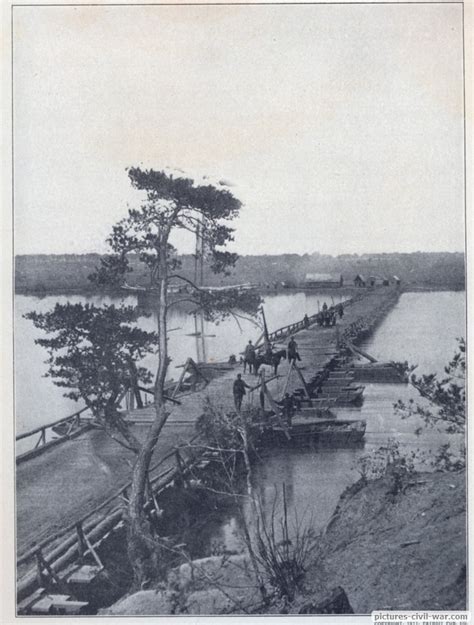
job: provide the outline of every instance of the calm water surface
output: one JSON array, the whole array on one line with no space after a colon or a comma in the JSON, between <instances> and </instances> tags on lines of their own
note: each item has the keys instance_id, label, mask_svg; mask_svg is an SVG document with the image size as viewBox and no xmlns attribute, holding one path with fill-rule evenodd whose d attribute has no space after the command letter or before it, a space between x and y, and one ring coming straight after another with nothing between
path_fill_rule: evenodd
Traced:
<instances>
[{"instance_id":1,"label":"calm water surface","mask_svg":"<svg viewBox=\"0 0 474 625\"><path fill-rule=\"evenodd\" d=\"M289 507L297 510L299 517L311 517L315 526L323 527L332 513L342 491L359 477L356 467L358 458L394 438L406 449L435 450L443 439L439 433L427 431L419 438L413 433L419 424L414 419L402 420L394 414L393 403L400 398L418 397L413 388L404 385L368 384L365 390L363 407L355 409L340 409L337 416L367 419L367 431L364 444L360 448L293 451L272 450L254 470L255 486L267 511L271 510L276 491L285 482ZM381 361L406 361L418 365L417 374L442 371L456 349L456 338L465 335L465 292L429 292L425 293L405 293L363 348ZM125 302L134 305L134 298L119 300L106 297L46 297L41 299L28 296L16 296L16 330L15 334L17 431L21 432L71 413L78 409L78 404L62 397L62 390L54 386L50 379L43 377L46 370L44 350L33 342L42 334L21 316L29 310L49 310L56 303L87 301L96 304ZM240 327L232 320L219 324L204 324L205 346L202 340L190 335L196 331L195 319L184 311L175 311L169 323L171 330L169 348L173 360L169 376L177 378L176 366L185 361L188 356L209 361L221 361L241 351L249 338L256 340L262 330L251 323L243 321ZM331 302L331 293L297 294L272 295L265 297L265 310L270 329L275 329L317 311L323 301ZM199 536L186 537L188 541L194 541L194 549L202 555L208 554L213 543L223 544L229 549L239 549L238 523L234 513L209 515ZM156 328L156 315L140 319L140 326L149 329ZM149 358L148 364L152 368L154 363Z\"/></svg>"},{"instance_id":2,"label":"calm water surface","mask_svg":"<svg viewBox=\"0 0 474 625\"><path fill-rule=\"evenodd\" d=\"M44 378L47 368L45 361L47 352L33 341L45 335L33 326L32 322L23 318L24 314L32 310L44 312L52 309L56 303L69 303L87 302L98 306L123 303L136 306L136 297L115 298L100 296L47 296L42 298L17 294L15 298L15 396L17 433L28 431L37 426L62 418L82 408L82 404L64 397L64 390L55 386L49 378ZM194 360L211 362L227 360L230 354L239 354L249 339L257 340L262 330L251 322L239 319L239 325L231 318L217 325L197 320L185 310L174 307L169 319L169 350L171 357L170 378L178 379L180 371L175 369L191 356ZM328 304L341 302L348 297L321 292L308 294L301 293L266 295L264 305L269 331L301 319L306 314L314 314L325 300ZM141 318L139 324L144 329L155 330L157 326L156 311L151 307L143 311L151 316ZM151 356L143 363L154 372L156 364ZM191 335L203 329L204 339Z\"/></svg>"},{"instance_id":3,"label":"calm water surface","mask_svg":"<svg viewBox=\"0 0 474 625\"><path fill-rule=\"evenodd\" d=\"M285 483L289 506L296 510L299 517L311 518L314 526L322 528L329 519L343 490L359 478L356 466L358 458L385 444L391 438L397 440L405 450L417 449L428 454L430 449L437 449L446 436L426 429L420 437L413 434L420 422L414 419L404 420L394 414L393 405L398 399L420 398L412 387L395 384L366 384L363 407L338 410L338 417L361 418L367 420L367 431L364 445L358 448L293 451L276 450L266 455L265 460L255 467L255 488L269 514L277 491L281 500L281 485ZM427 293L405 293L363 348L380 361L406 361L418 365L417 374L436 372L443 375L443 369L455 351L458 337L465 336L465 292L431 292ZM206 528L207 549L213 543L223 544L229 549L239 549L238 524L234 515L224 519L217 519ZM246 515L251 518L249 508Z\"/></svg>"}]
</instances>

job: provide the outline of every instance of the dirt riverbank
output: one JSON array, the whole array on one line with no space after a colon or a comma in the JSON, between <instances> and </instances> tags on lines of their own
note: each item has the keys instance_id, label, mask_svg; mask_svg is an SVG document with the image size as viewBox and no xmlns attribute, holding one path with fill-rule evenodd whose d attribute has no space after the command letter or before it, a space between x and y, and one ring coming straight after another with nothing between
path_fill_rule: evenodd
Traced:
<instances>
[{"instance_id":1,"label":"dirt riverbank","mask_svg":"<svg viewBox=\"0 0 474 625\"><path fill-rule=\"evenodd\" d=\"M325 531L305 575L304 587L291 606L279 600L265 609L265 613L318 613L318 609L336 587L343 587L354 614L368 614L375 609L439 609L464 610L466 606L466 523L465 473L423 473L410 476L405 492L393 496L389 478L382 478L363 486L359 482L344 493ZM170 576L168 586L129 595L101 613L112 615L141 614L204 614L262 612L251 569L245 555L225 557L209 557L178 568Z\"/></svg>"},{"instance_id":2,"label":"dirt riverbank","mask_svg":"<svg viewBox=\"0 0 474 625\"><path fill-rule=\"evenodd\" d=\"M389 481L385 478L376 481L359 490L355 486L342 496L340 503L327 528L321 547L321 556L306 573L309 580L323 579L328 588L339 585L344 588L355 613L366 614L378 609L443 609L464 610L466 605L466 509L465 472L441 473L420 473L410 478L406 491L395 496L391 494Z\"/></svg>"}]
</instances>

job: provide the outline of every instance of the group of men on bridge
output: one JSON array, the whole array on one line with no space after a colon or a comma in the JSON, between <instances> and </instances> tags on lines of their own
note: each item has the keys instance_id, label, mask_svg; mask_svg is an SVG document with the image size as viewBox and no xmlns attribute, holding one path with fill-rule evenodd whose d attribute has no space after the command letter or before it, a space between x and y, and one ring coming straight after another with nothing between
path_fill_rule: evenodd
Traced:
<instances>
[{"instance_id":1,"label":"group of men on bridge","mask_svg":"<svg viewBox=\"0 0 474 625\"><path fill-rule=\"evenodd\" d=\"M242 379L242 374L239 373L233 385L234 404L238 413L240 413L243 399L246 394L246 390L255 390ZM291 426L291 421L297 406L297 403L294 397L288 393L285 393L283 399L277 403L280 407L288 426ZM264 386L263 388L264 381L262 380L260 387L260 406L263 412L265 407Z\"/></svg>"},{"instance_id":2,"label":"group of men on bridge","mask_svg":"<svg viewBox=\"0 0 474 625\"><path fill-rule=\"evenodd\" d=\"M260 366L265 364L273 367L274 374L277 375L279 365L282 358L287 358L290 363L302 360L298 352L298 347L296 342L292 336L286 349L275 351L273 346L269 341L263 352L258 352L250 339L246 346L243 355L243 369L244 375L247 371L247 367L250 374L257 376Z\"/></svg>"},{"instance_id":3,"label":"group of men on bridge","mask_svg":"<svg viewBox=\"0 0 474 625\"><path fill-rule=\"evenodd\" d=\"M342 318L344 314L344 308L341 302L336 306L328 307L325 301L320 312L318 312L316 316L316 320L319 326L324 327L328 327L336 325L337 317Z\"/></svg>"},{"instance_id":4,"label":"group of men on bridge","mask_svg":"<svg viewBox=\"0 0 474 625\"><path fill-rule=\"evenodd\" d=\"M281 358L287 358L290 366L301 360L296 341L291 337L286 350L274 351L274 347L267 338L266 347L263 352L259 349L249 340L243 353L243 373L247 373L247 367L250 374L257 376L260 366L264 364L271 365L276 376ZM316 316L316 322L322 327L334 326L338 317L342 319L344 312L343 303L330 307L324 302L321 310ZM252 389L242 378L242 374L239 373L233 385L234 402L237 412L240 412L243 399L247 389ZM289 422L294 411L294 398L286 394L280 403ZM309 327L311 322L306 313L303 319L305 329ZM262 408L264 403L263 384L260 394L260 401Z\"/></svg>"},{"instance_id":5,"label":"group of men on bridge","mask_svg":"<svg viewBox=\"0 0 474 625\"><path fill-rule=\"evenodd\" d=\"M243 353L243 359L244 373L247 373L247 367L250 374L258 375L259 369L264 364L272 366L274 375L277 375L279 365L281 358L287 358L289 362L290 366L301 360L297 343L293 337L291 337L286 350L274 351L274 347L269 341L266 348L262 353L258 353L257 349L250 339ZM246 393L246 389L252 388L242 379L242 374L239 373L233 385L234 403L237 411L240 412L243 399ZM263 381L261 385L260 400L262 409L264 402L263 389ZM282 407L289 410L290 398L286 397L282 401L286 404Z\"/></svg>"}]
</instances>

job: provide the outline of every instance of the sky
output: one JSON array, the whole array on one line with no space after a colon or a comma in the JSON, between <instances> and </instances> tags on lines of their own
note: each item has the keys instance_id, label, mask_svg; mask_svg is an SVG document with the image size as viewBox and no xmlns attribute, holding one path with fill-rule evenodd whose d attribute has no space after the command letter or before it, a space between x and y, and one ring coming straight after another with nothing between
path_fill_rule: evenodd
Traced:
<instances>
[{"instance_id":1,"label":"sky","mask_svg":"<svg viewBox=\"0 0 474 625\"><path fill-rule=\"evenodd\" d=\"M237 221L233 249L242 254L313 253L339 254L426 251L462 251L464 247L462 4L325 5L209 6L15 6L14 11L14 185L15 247L16 254L106 252L105 241L111 226L140 200L127 179L127 166L179 169L198 182L227 180L244 206ZM186 236L174 239L180 252L192 252L192 241Z\"/></svg>"}]
</instances>

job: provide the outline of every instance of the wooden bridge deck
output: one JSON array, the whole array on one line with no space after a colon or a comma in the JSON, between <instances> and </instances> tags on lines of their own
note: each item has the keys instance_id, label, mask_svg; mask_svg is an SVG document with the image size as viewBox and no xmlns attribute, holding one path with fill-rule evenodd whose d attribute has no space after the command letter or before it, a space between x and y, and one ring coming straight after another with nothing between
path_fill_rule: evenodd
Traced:
<instances>
[{"instance_id":1,"label":"wooden bridge deck","mask_svg":"<svg viewBox=\"0 0 474 625\"><path fill-rule=\"evenodd\" d=\"M40 455L17 466L16 475L17 552L20 556L32 546L54 535L63 528L73 523L93 509L130 480L133 455L101 431L93 429L46 451ZM195 432L192 424L174 427L166 427L162 434L155 450L153 462L157 461L176 445L190 440ZM135 433L141 438L146 431L146 427L136 426ZM173 458L168 464L173 464Z\"/></svg>"},{"instance_id":2,"label":"wooden bridge deck","mask_svg":"<svg viewBox=\"0 0 474 625\"><path fill-rule=\"evenodd\" d=\"M170 406L169 424L187 423L191 420L196 420L202 412L203 407L208 399L217 408L227 411L235 410L233 396L233 384L238 373L242 374L243 380L251 387L258 385L259 378L249 373L244 374L242 365L238 364L214 379L205 387L196 391L179 397L180 405ZM336 332L334 328L321 328L313 326L308 329L298 332L296 336L298 347L302 360L298 365L305 377L309 377L336 353ZM287 360L282 360L278 369L278 378L269 382L268 387L277 400L283 391L289 367ZM143 408L131 411L126 418L136 423L150 423L155 415L153 403ZM243 404L258 405L258 393L248 391ZM296 373L292 373L289 388L302 385ZM275 343L276 349L286 347L289 339L284 342ZM271 368L267 367L267 379L271 377Z\"/></svg>"},{"instance_id":3,"label":"wooden bridge deck","mask_svg":"<svg viewBox=\"0 0 474 625\"><path fill-rule=\"evenodd\" d=\"M16 475L17 549L19 554L70 524L106 499L129 480L133 456L101 431L92 430L48 450L35 458L18 465ZM194 433L194 422L201 413L204 401L208 398L216 405L226 410L234 408L233 403L232 385L237 373L242 371L242 365L237 365L232 369L224 372L213 380L202 390L180 397L181 405L172 408L168 423L157 445L154 456L156 460L164 456L170 448L191 438ZM335 327L321 328L315 325L298 333L296 339L302 360L299 364L307 380L322 367L335 351L337 332L342 333L349 324L370 313L379 306L389 289L375 291L356 301L346 308L344 316ZM131 418L144 424L135 426L137 435L142 437L153 416L153 405L130 413ZM288 369L287 361L282 361L278 372L280 377L268 385L273 395L277 398L283 390ZM248 384L255 385L258 379L246 373L243 378ZM258 403L258 393L252 393L243 401ZM294 373L292 386L302 386ZM281 344L286 346L288 338Z\"/></svg>"}]
</instances>

